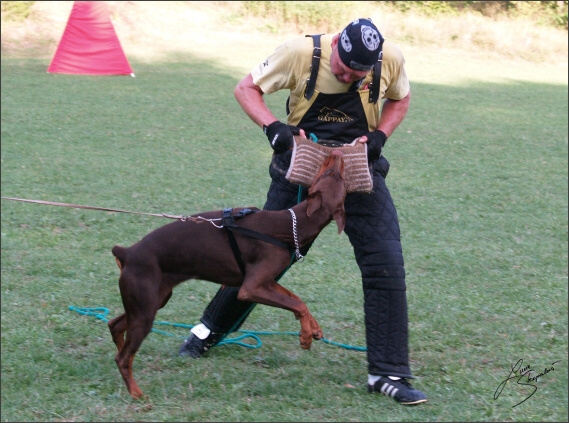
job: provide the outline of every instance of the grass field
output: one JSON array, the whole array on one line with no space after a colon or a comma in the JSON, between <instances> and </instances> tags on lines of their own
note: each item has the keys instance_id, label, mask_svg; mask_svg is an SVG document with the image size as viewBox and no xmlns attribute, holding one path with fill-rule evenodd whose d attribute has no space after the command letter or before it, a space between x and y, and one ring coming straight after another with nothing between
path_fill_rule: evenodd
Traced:
<instances>
[{"instance_id":1,"label":"grass field","mask_svg":"<svg viewBox=\"0 0 569 423\"><path fill-rule=\"evenodd\" d=\"M152 333L144 342L133 367L147 400L131 401L114 362L115 346L103 321L70 311L68 306L109 308L109 319L121 312L117 268L110 250L114 244L129 245L168 220L157 217L49 206L2 200L1 231L2 421L567 421L567 280L568 98L566 69L542 64L482 60L451 53L445 55L409 46L405 50L413 94L412 109L383 152L392 164L387 181L399 211L407 274L410 329L410 354L415 386L427 393L430 402L417 407L403 407L384 397L366 393L366 353L317 341L309 352L301 350L294 335L261 336L264 345L257 349L231 345L217 347L201 360L180 359L176 352L188 329L158 327L175 336ZM1 196L91 205L150 213L186 214L232 206L263 206L271 152L263 133L250 122L234 100L232 90L247 67L231 68L229 60L214 63L190 55L167 62L131 62L137 78L46 75L49 60L1 58L2 114ZM303 298L322 327L327 340L352 346L365 346L361 282L347 237L330 226L322 233L303 263L294 266L280 281ZM181 284L158 320L195 325L218 286L199 280ZM290 312L258 305L242 329L275 332L298 331L298 324ZM520 359L540 376L532 388L512 378L498 396L497 391ZM284 93L266 98L284 120ZM237 63L247 58L235 50ZM250 68L264 56L250 58Z\"/></svg>"}]
</instances>

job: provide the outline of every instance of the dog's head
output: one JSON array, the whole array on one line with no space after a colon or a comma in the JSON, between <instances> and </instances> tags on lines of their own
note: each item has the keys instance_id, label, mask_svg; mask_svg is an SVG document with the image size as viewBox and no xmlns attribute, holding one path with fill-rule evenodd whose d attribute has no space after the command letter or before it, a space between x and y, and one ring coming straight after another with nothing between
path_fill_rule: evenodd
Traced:
<instances>
[{"instance_id":1,"label":"dog's head","mask_svg":"<svg viewBox=\"0 0 569 423\"><path fill-rule=\"evenodd\" d=\"M345 224L345 215L344 202L346 194L346 182L344 178L344 166L343 153L339 150L333 150L323 163L309 190L307 214L310 217L316 210L323 210L336 221L338 228L338 234L343 231Z\"/></svg>"}]
</instances>

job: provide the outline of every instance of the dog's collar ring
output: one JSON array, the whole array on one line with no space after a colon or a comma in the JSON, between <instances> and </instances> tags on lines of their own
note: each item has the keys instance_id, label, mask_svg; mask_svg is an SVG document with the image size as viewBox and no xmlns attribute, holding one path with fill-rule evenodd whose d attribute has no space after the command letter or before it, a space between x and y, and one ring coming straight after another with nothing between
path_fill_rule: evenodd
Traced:
<instances>
[{"instance_id":1,"label":"dog's collar ring","mask_svg":"<svg viewBox=\"0 0 569 423\"><path fill-rule=\"evenodd\" d=\"M298 240L297 229L297 223L296 216L293 210L292 209L288 209L291 215L292 219L293 230L293 234L295 246L295 252L296 260L298 261L302 261L304 257L300 252Z\"/></svg>"}]
</instances>

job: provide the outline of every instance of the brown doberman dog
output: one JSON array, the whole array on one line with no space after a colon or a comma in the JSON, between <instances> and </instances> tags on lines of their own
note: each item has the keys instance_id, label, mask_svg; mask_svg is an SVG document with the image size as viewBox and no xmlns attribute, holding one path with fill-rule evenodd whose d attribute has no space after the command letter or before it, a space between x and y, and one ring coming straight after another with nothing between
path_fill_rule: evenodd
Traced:
<instances>
[{"instance_id":1,"label":"brown doberman dog","mask_svg":"<svg viewBox=\"0 0 569 423\"><path fill-rule=\"evenodd\" d=\"M334 219L341 234L345 224L344 200L346 195L346 183L344 179L344 163L341 151L333 150L322 166L310 188L307 199L288 210L278 211L267 211L251 208L253 212L239 219L239 226L250 233L233 230L234 236L214 222L222 221L223 211L206 212L170 223L155 230L129 248L116 246L111 250L120 269L119 287L125 312L107 323L118 350L115 360L131 396L136 399L144 395L131 374L134 358L142 342L151 330L157 311L166 305L175 286L189 279L198 279L230 286L240 286L238 299L281 308L292 311L301 324L300 345L303 349L309 349L313 339L321 339L323 334L318 324L300 298L276 282L276 278L291 264L291 253L314 241L324 227ZM274 243L251 235L251 233L263 233L279 241ZM236 246L227 241L232 237Z\"/></svg>"}]
</instances>

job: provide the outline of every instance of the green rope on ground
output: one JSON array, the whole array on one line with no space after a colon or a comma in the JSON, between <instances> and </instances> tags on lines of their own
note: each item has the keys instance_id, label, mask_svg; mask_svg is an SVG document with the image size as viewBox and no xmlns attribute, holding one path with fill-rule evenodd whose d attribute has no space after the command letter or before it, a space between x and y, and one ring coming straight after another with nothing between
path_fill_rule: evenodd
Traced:
<instances>
[{"instance_id":1,"label":"green rope on ground","mask_svg":"<svg viewBox=\"0 0 569 423\"><path fill-rule=\"evenodd\" d=\"M258 349L262 347L262 342L259 335L288 335L299 336L299 332L280 332L260 331L238 330L242 334L233 338L225 338L215 346L217 346L233 344L248 348ZM106 317L109 313L109 309L104 307L85 308L73 306L69 306L69 310L74 311L82 315L94 317L105 322L110 320ZM366 351L366 347L353 346L335 342L323 338L320 340L327 344L347 349L359 351ZM194 325L175 323L163 321L155 321L153 325L159 325L190 329L194 327ZM173 334L153 327L150 331L168 336L175 337L186 338L185 336ZM256 344L241 342L246 339L253 340Z\"/></svg>"}]
</instances>

